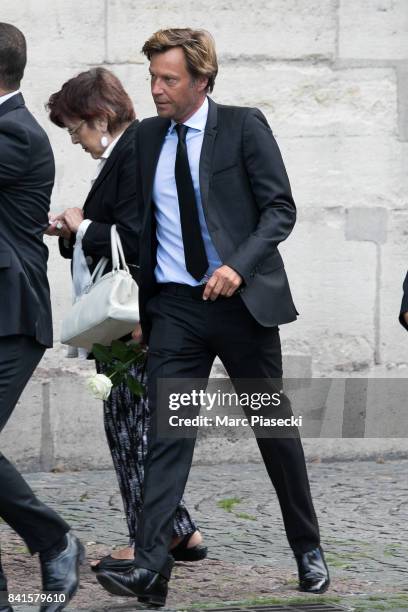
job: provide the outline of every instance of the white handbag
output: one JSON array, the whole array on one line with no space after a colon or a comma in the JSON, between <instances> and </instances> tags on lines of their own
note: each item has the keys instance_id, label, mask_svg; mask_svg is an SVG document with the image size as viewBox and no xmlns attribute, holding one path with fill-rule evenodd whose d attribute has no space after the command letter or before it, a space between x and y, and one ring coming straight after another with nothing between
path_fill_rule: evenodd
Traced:
<instances>
[{"instance_id":1,"label":"white handbag","mask_svg":"<svg viewBox=\"0 0 408 612\"><path fill-rule=\"evenodd\" d=\"M109 259L102 256L93 273L89 284L85 291L72 306L69 312L63 320L60 339L62 343L91 350L94 343L99 343L105 346L109 346L111 342L131 332L136 326L139 321L138 302L138 288L127 267L120 238L114 224L111 228L111 241L112 271L103 274Z\"/></svg>"}]
</instances>

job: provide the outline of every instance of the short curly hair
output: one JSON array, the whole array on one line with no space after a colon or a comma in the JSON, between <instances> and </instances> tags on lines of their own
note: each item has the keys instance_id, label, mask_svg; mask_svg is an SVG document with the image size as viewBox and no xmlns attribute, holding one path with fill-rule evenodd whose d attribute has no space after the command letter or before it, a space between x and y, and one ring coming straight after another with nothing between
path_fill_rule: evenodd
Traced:
<instances>
[{"instance_id":1,"label":"short curly hair","mask_svg":"<svg viewBox=\"0 0 408 612\"><path fill-rule=\"evenodd\" d=\"M107 117L108 125L108 131L112 133L123 125L135 119L135 111L131 100L119 79L110 71L104 68L98 67L81 73L64 83L61 90L51 95L46 106L49 112L49 119L59 127L65 127L65 119L70 118L81 118L91 124L98 118Z\"/></svg>"}]
</instances>

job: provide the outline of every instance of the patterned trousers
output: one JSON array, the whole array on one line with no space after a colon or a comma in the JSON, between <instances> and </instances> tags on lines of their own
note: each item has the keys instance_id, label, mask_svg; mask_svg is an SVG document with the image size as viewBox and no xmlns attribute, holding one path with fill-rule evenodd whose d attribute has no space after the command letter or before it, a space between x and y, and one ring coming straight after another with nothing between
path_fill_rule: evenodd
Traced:
<instances>
[{"instance_id":1,"label":"patterned trousers","mask_svg":"<svg viewBox=\"0 0 408 612\"><path fill-rule=\"evenodd\" d=\"M108 400L104 401L104 423L106 435L118 481L123 503L129 534L129 546L134 546L139 514L143 506L144 463L147 450L147 440L150 416L147 398L136 398L129 390L124 382L112 390ZM174 536L183 536L194 533L197 529L182 499L177 509L174 522ZM146 385L147 381L144 372L144 366L132 366L130 374ZM106 365L96 360L96 368L98 373L105 373Z\"/></svg>"}]
</instances>

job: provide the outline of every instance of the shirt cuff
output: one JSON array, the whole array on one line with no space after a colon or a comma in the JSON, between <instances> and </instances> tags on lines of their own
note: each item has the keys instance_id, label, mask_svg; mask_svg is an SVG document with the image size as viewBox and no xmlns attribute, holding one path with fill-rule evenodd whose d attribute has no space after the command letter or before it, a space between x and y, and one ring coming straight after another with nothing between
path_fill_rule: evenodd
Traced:
<instances>
[{"instance_id":1,"label":"shirt cuff","mask_svg":"<svg viewBox=\"0 0 408 612\"><path fill-rule=\"evenodd\" d=\"M77 238L78 238L82 239L84 236L89 226L92 222L92 221L88 219L84 219L80 224L77 231Z\"/></svg>"}]
</instances>

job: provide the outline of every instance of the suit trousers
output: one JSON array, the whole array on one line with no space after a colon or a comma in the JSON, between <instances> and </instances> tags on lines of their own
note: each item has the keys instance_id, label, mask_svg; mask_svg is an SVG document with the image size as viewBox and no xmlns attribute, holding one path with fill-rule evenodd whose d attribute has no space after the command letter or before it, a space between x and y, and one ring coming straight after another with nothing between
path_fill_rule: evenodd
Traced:
<instances>
[{"instance_id":1,"label":"suit trousers","mask_svg":"<svg viewBox=\"0 0 408 612\"><path fill-rule=\"evenodd\" d=\"M168 418L168 404L158 402L157 383L158 379L187 379L183 392L191 379L208 379L214 359L219 356L237 391L245 379L282 379L281 347L278 327L262 327L248 311L239 294L229 298L219 298L213 302L187 295L175 284L163 285L160 292L147 303L146 312L152 323L147 366L149 401L151 416L151 432L145 470L145 499L136 540L136 565L159 572L168 578L171 571L171 560L166 553L172 534L174 514L184 491L192 461L195 438L163 437L158 427L159 419ZM278 496L288 541L295 554L302 554L320 545L319 529L311 495L302 445L298 434L287 437L257 437L257 443L270 479ZM286 412L292 412L287 399ZM196 382L192 381L191 388L196 389Z\"/></svg>"},{"instance_id":2,"label":"suit trousers","mask_svg":"<svg viewBox=\"0 0 408 612\"><path fill-rule=\"evenodd\" d=\"M46 550L58 542L69 529L67 523L52 510L39 501L31 489L13 465L12 465L0 451L0 517L16 532L21 536L32 554ZM43 355L45 348L29 336L14 336L0 337L0 431L4 428L22 392Z\"/></svg>"}]
</instances>

